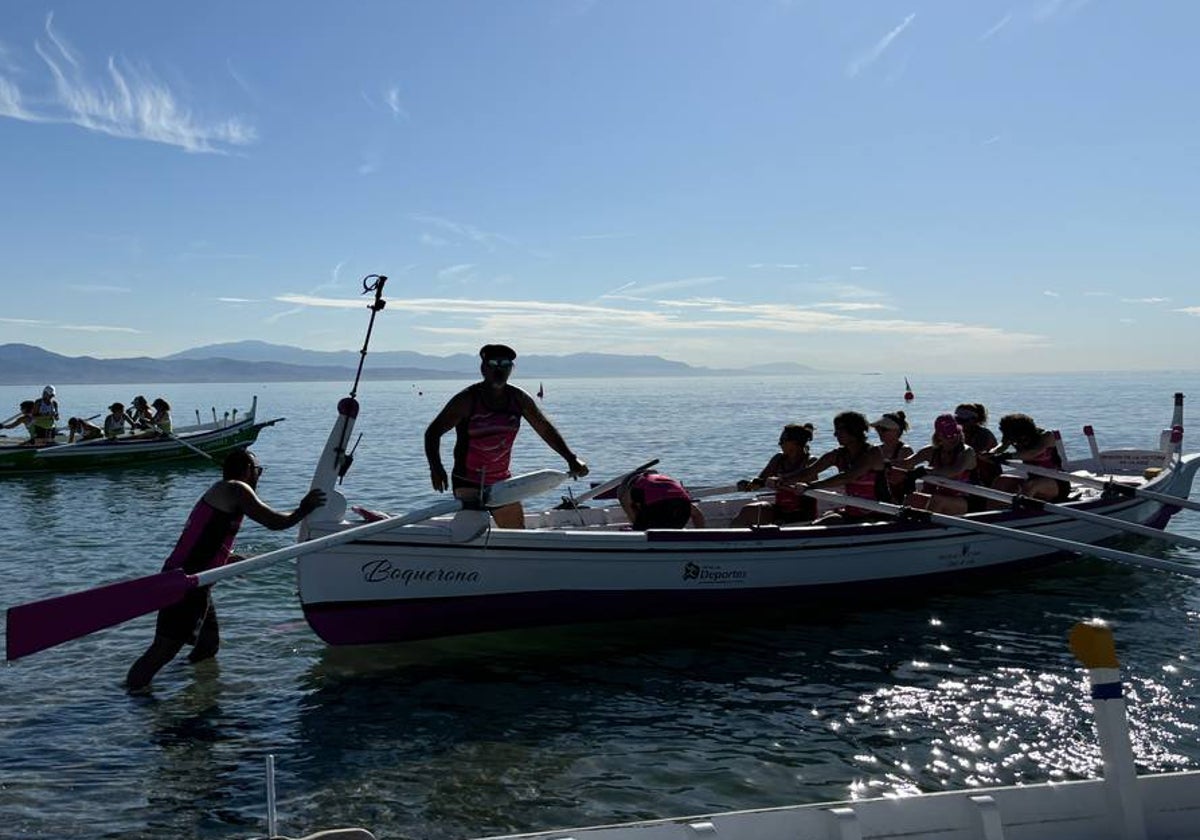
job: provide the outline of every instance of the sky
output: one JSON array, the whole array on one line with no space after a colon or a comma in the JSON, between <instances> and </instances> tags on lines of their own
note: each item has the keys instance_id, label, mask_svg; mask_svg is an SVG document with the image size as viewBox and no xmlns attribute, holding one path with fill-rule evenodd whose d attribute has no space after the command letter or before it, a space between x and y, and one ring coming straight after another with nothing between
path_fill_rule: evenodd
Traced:
<instances>
[{"instance_id":1,"label":"sky","mask_svg":"<svg viewBox=\"0 0 1200 840\"><path fill-rule=\"evenodd\" d=\"M207 343L253 339L323 350L360 348L367 319L360 278L375 272L390 278L371 348L449 355L500 340L524 353L645 353L716 368L789 361L829 370L977 372L1200 368L1200 234L1200 111L1198 105L1200 3L1103 0L462 0L323 2L23 2L6 4L0 33L0 343L24 342L68 355L159 356Z\"/></svg>"}]
</instances>

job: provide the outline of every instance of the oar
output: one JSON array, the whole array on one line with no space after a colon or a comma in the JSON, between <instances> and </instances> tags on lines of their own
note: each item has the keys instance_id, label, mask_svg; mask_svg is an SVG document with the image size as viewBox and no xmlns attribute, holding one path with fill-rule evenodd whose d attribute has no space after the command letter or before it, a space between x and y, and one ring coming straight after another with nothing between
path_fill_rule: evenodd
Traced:
<instances>
[{"instance_id":1,"label":"oar","mask_svg":"<svg viewBox=\"0 0 1200 840\"><path fill-rule=\"evenodd\" d=\"M218 464L217 459L212 455L184 440L171 432L159 429L160 433L195 453Z\"/></svg>"},{"instance_id":2,"label":"oar","mask_svg":"<svg viewBox=\"0 0 1200 840\"><path fill-rule=\"evenodd\" d=\"M984 498L1009 504L1016 508L1040 510L1109 528L1200 549L1200 539L1170 532L1100 514L1046 501L1004 492L938 476L926 475L923 479L925 483L944 487Z\"/></svg>"},{"instance_id":3,"label":"oar","mask_svg":"<svg viewBox=\"0 0 1200 840\"><path fill-rule=\"evenodd\" d=\"M13 660L127 621L178 602L188 591L278 562L363 538L377 533L461 510L462 501L455 499L441 502L404 515L349 528L326 536L286 547L192 575L179 570L171 570L9 608L7 612L7 660ZM567 477L566 473L544 470L500 482L491 489L488 506L497 507L552 489Z\"/></svg>"},{"instance_id":4,"label":"oar","mask_svg":"<svg viewBox=\"0 0 1200 840\"><path fill-rule=\"evenodd\" d=\"M804 494L842 506L850 505L854 507L878 512L893 517L904 515L913 520L923 521L948 528L971 531L1002 538L1026 542L1059 551L1090 555L1136 566L1179 573L1200 578L1200 566L1175 562L1047 535L1024 531L1014 528L943 514L900 506L818 489L808 489Z\"/></svg>"},{"instance_id":5,"label":"oar","mask_svg":"<svg viewBox=\"0 0 1200 840\"><path fill-rule=\"evenodd\" d=\"M631 476L648 469L658 464L660 459L656 458L622 475L601 484L574 498L573 502L577 505L602 496L618 488Z\"/></svg>"},{"instance_id":6,"label":"oar","mask_svg":"<svg viewBox=\"0 0 1200 840\"><path fill-rule=\"evenodd\" d=\"M1200 504L1184 498L1142 489L1090 476L1085 476L1017 462L1010 462L1006 466L1030 474L1065 481L1100 489L1110 489L1124 496L1145 498L1178 508L1200 511Z\"/></svg>"},{"instance_id":7,"label":"oar","mask_svg":"<svg viewBox=\"0 0 1200 840\"><path fill-rule=\"evenodd\" d=\"M729 485L702 486L693 488L686 488L693 499L699 499L731 494L741 492L752 492L756 493L759 491L740 491L737 484Z\"/></svg>"}]
</instances>

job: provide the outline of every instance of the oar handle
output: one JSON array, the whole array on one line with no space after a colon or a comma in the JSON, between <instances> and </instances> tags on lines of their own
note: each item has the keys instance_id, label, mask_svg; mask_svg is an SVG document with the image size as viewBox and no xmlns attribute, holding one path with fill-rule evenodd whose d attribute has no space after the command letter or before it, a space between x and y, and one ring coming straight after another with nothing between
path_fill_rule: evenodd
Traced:
<instances>
[{"instance_id":1,"label":"oar handle","mask_svg":"<svg viewBox=\"0 0 1200 840\"><path fill-rule=\"evenodd\" d=\"M914 510L896 505L819 489L815 490L810 489L805 491L807 495L843 506L848 505L885 514L889 516L897 516L909 511L933 524L948 528L971 531L1043 546L1059 551L1081 554L1087 554L1132 565L1176 572L1194 577L1200 577L1200 566L1178 563L1041 534L1037 534L1009 527L926 511Z\"/></svg>"},{"instance_id":2,"label":"oar handle","mask_svg":"<svg viewBox=\"0 0 1200 840\"><path fill-rule=\"evenodd\" d=\"M1074 483L1099 489L1113 488L1119 492L1148 499L1179 508L1200 511L1200 504L1185 498L1143 489L1096 477L1082 475L1016 462L1007 464L1013 469L1028 474Z\"/></svg>"},{"instance_id":3,"label":"oar handle","mask_svg":"<svg viewBox=\"0 0 1200 840\"><path fill-rule=\"evenodd\" d=\"M926 476L924 482L1018 507L1031 508L1093 524L1116 531L1122 531L1194 548L1200 548L1200 539L1170 532L1138 523L1118 519L1112 516L1077 509L1069 506L1007 493L939 476Z\"/></svg>"}]
</instances>

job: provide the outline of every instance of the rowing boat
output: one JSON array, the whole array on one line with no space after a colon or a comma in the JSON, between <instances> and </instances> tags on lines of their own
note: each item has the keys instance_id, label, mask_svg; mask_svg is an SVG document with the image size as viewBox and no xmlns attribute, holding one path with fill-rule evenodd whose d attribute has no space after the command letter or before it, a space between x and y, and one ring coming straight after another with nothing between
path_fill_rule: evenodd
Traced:
<instances>
[{"instance_id":1,"label":"rowing boat","mask_svg":"<svg viewBox=\"0 0 1200 840\"><path fill-rule=\"evenodd\" d=\"M66 472L142 466L180 460L199 460L207 456L216 458L231 449L254 443L262 429L280 422L282 418L256 422L257 398L254 396L250 410L240 417L238 413L208 422L176 427L172 433L150 436L145 433L124 435L113 440L102 438L72 443L58 442L49 445L35 446L14 442L0 442L0 476L53 472Z\"/></svg>"},{"instance_id":2,"label":"rowing boat","mask_svg":"<svg viewBox=\"0 0 1200 840\"><path fill-rule=\"evenodd\" d=\"M1200 454L1182 454L1183 398L1176 394L1171 430L1152 449L1099 453L1064 467L1100 481L1101 488L1078 485L1065 506L1105 518L1082 520L1051 509L1016 507L955 517L921 515L901 508L890 520L858 524L730 527L745 498L711 498L701 503L708 525L702 529L631 531L619 506L545 510L527 515L524 530L496 529L486 511L462 510L304 554L298 558L299 595L307 621L321 638L334 645L394 642L478 632L761 607L871 588L924 587L939 579L952 579L1052 560L1118 536L1122 522L1162 529L1186 501L1200 462ZM339 404L339 414L311 483L327 492L330 502L305 521L301 540L337 533L354 526L342 520L348 505L340 490L347 441L358 413L358 403L349 397ZM1117 559L1138 558L1161 568L1171 562L1096 547Z\"/></svg>"}]
</instances>

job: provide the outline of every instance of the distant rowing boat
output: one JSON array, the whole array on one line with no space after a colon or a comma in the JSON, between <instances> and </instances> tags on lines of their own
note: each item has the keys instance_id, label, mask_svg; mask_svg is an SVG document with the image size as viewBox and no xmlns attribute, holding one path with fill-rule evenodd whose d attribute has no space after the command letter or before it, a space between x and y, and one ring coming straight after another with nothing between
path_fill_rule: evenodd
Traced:
<instances>
[{"instance_id":1,"label":"distant rowing boat","mask_svg":"<svg viewBox=\"0 0 1200 840\"><path fill-rule=\"evenodd\" d=\"M254 397L249 411L239 420L215 419L211 422L178 427L171 434L158 436L124 435L114 440L101 438L73 443L58 443L42 446L34 446L13 442L0 444L0 476L21 475L51 472L68 472L140 466L172 461L199 460L205 455L217 457L231 449L252 444L263 429L283 420L283 417L256 423L257 397Z\"/></svg>"}]
</instances>

